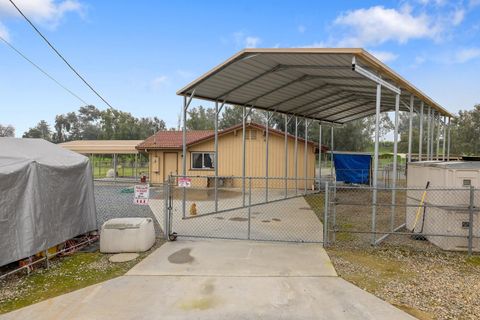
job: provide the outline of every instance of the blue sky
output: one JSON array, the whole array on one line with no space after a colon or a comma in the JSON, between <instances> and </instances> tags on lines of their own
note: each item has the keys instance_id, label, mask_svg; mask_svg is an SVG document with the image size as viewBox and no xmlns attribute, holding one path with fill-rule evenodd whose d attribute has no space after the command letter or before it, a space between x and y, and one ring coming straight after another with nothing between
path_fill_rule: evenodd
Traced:
<instances>
[{"instance_id":1,"label":"blue sky","mask_svg":"<svg viewBox=\"0 0 480 320\"><path fill-rule=\"evenodd\" d=\"M136 116L157 116L165 120L169 127L176 125L182 99L175 95L175 91L244 47L364 47L452 112L471 107L479 102L480 40L480 0L450 1L443 0L379 1L195 1L31 0L15 0L24 11L67 58L115 108L130 112ZM53 125L55 115L75 110L83 104L61 89L0 42L0 123L15 125L17 137L43 119ZM30 58L89 103L103 110L107 106L97 98L62 63L23 20L14 12L8 0L0 0L0 34Z\"/></svg>"}]
</instances>

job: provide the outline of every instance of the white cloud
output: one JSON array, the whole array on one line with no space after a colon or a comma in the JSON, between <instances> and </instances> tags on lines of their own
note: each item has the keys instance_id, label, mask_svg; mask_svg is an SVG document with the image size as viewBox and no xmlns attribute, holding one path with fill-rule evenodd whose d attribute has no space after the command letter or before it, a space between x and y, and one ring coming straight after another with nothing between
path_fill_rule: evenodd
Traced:
<instances>
[{"instance_id":1,"label":"white cloud","mask_svg":"<svg viewBox=\"0 0 480 320\"><path fill-rule=\"evenodd\" d=\"M261 39L257 37L247 36L245 39L245 47L248 48L253 48L257 47L257 46L261 41Z\"/></svg>"},{"instance_id":2,"label":"white cloud","mask_svg":"<svg viewBox=\"0 0 480 320\"><path fill-rule=\"evenodd\" d=\"M81 3L76 0L66 0L62 1L46 0L24 0L20 1L18 0L15 2L26 16L35 22L51 28L56 28L66 14L70 12L75 12L81 15L83 15L85 7ZM20 15L8 0L2 0L0 3L0 16L9 17L20 17Z\"/></svg>"},{"instance_id":3,"label":"white cloud","mask_svg":"<svg viewBox=\"0 0 480 320\"><path fill-rule=\"evenodd\" d=\"M254 48L258 46L261 42L260 38L255 36L247 35L243 32L240 31L233 34L234 39L236 47L239 48Z\"/></svg>"},{"instance_id":4,"label":"white cloud","mask_svg":"<svg viewBox=\"0 0 480 320\"><path fill-rule=\"evenodd\" d=\"M414 15L410 6L403 6L400 10L385 8L382 6L376 6L366 9L359 9L347 12L342 14L335 19L334 25L346 28L346 35L338 42L338 46L355 46L360 47L378 45L390 41L398 42L402 44L407 42L412 39L428 38L437 40L442 30L427 14L423 14Z\"/></svg>"},{"instance_id":5,"label":"white cloud","mask_svg":"<svg viewBox=\"0 0 480 320\"><path fill-rule=\"evenodd\" d=\"M9 41L9 33L7 29L2 23L0 20L0 36L6 40Z\"/></svg>"},{"instance_id":6,"label":"white cloud","mask_svg":"<svg viewBox=\"0 0 480 320\"><path fill-rule=\"evenodd\" d=\"M386 51L382 51L370 50L369 52L375 56L378 59L385 63L393 61L397 59L398 57L399 56L391 52Z\"/></svg>"},{"instance_id":7,"label":"white cloud","mask_svg":"<svg viewBox=\"0 0 480 320\"><path fill-rule=\"evenodd\" d=\"M298 32L303 34L306 30L306 27L303 25L299 25L297 28Z\"/></svg>"},{"instance_id":8,"label":"white cloud","mask_svg":"<svg viewBox=\"0 0 480 320\"><path fill-rule=\"evenodd\" d=\"M186 70L182 70L180 69L175 72L182 78L192 78L194 75L194 73Z\"/></svg>"},{"instance_id":9,"label":"white cloud","mask_svg":"<svg viewBox=\"0 0 480 320\"><path fill-rule=\"evenodd\" d=\"M164 75L163 75L155 77L150 83L150 87L154 90L158 90L161 89L164 85L168 84L168 77Z\"/></svg>"},{"instance_id":10,"label":"white cloud","mask_svg":"<svg viewBox=\"0 0 480 320\"><path fill-rule=\"evenodd\" d=\"M457 26L463 21L465 17L465 13L466 13L464 9L462 8L458 9L453 12L452 20L452 24L455 26Z\"/></svg>"},{"instance_id":11,"label":"white cloud","mask_svg":"<svg viewBox=\"0 0 480 320\"><path fill-rule=\"evenodd\" d=\"M464 63L469 61L480 57L480 48L469 48L465 49L462 49L458 51L455 55L454 62L460 63Z\"/></svg>"}]
</instances>

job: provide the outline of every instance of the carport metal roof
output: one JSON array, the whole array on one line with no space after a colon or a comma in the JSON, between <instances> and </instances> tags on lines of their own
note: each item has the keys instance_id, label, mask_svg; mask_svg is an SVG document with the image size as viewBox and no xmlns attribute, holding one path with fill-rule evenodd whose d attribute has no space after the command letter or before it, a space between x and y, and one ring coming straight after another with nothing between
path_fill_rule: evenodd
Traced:
<instances>
[{"instance_id":1,"label":"carport metal roof","mask_svg":"<svg viewBox=\"0 0 480 320\"><path fill-rule=\"evenodd\" d=\"M410 97L414 96L414 105L419 106L420 101L443 116L449 117L453 116L440 105L365 50L358 48L293 48L291 49L246 49L241 51L178 91L178 95L187 96L236 105L250 106L259 109L284 113L332 123L342 124L374 114L376 109L376 82L354 70L357 66L374 74L384 82L381 99L381 112L395 111L396 93L388 89L389 86L400 89L400 110L409 111Z\"/></svg>"}]
</instances>

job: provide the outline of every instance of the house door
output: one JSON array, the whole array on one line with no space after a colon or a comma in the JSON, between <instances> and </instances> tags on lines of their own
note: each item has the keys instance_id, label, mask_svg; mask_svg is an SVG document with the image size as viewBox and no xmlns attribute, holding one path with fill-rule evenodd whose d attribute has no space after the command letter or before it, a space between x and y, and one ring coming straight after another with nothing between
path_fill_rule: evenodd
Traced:
<instances>
[{"instance_id":1,"label":"house door","mask_svg":"<svg viewBox=\"0 0 480 320\"><path fill-rule=\"evenodd\" d=\"M164 152L163 170L163 174L164 180L168 180L167 179L170 174L175 175L179 174L178 173L178 153L174 152L166 152L165 154Z\"/></svg>"}]
</instances>

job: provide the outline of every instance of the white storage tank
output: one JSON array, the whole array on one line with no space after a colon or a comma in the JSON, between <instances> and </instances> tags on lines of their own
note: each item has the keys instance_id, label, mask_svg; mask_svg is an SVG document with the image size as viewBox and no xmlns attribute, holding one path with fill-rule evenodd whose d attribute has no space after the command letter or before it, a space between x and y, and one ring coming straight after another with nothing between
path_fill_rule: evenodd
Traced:
<instances>
[{"instance_id":1,"label":"white storage tank","mask_svg":"<svg viewBox=\"0 0 480 320\"><path fill-rule=\"evenodd\" d=\"M436 236L425 236L429 241L445 250L467 250L468 246L469 214L468 210L459 208L468 208L470 201L470 186L480 189L480 161L455 161L449 162L426 161L409 163L407 175L407 201L406 228L416 233L445 235L448 237ZM473 217L473 236L480 236L480 225L478 221L478 214L475 210ZM431 182L425 194L425 203L427 207L424 214L423 208L418 209L427 183ZM480 251L478 238L473 238L473 250ZM450 237L452 236L464 236L462 237ZM420 190L410 190L414 188ZM452 207L461 207L456 209Z\"/></svg>"},{"instance_id":2,"label":"white storage tank","mask_svg":"<svg viewBox=\"0 0 480 320\"><path fill-rule=\"evenodd\" d=\"M104 253L140 252L146 251L152 247L155 241L155 233L152 218L115 218L107 221L102 225L100 237L100 251Z\"/></svg>"}]
</instances>

